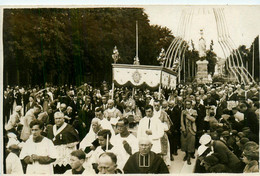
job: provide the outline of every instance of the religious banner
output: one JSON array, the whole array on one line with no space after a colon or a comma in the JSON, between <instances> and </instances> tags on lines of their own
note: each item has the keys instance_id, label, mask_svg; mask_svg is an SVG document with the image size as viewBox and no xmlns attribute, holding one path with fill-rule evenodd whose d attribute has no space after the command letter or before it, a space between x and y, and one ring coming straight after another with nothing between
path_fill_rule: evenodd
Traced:
<instances>
[{"instance_id":1,"label":"religious banner","mask_svg":"<svg viewBox=\"0 0 260 176\"><path fill-rule=\"evenodd\" d=\"M173 71L167 69L160 66L137 65L118 64L113 64L113 80L116 85L121 86L147 87L153 89L158 89L161 84L163 88L172 89L176 87L176 76Z\"/></svg>"}]
</instances>

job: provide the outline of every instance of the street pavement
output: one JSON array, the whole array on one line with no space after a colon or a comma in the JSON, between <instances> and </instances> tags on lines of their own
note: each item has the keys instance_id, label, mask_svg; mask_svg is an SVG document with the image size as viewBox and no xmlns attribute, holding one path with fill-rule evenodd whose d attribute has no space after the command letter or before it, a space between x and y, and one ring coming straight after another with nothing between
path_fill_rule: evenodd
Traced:
<instances>
[{"instance_id":1,"label":"street pavement","mask_svg":"<svg viewBox=\"0 0 260 176\"><path fill-rule=\"evenodd\" d=\"M185 152L182 152L179 148L178 153L178 155L177 156L173 155L174 157L174 161L171 161L171 165L169 169L169 172L175 174L184 173L188 174L189 173L193 173L195 165L196 159L197 158L193 159L191 157L191 165L189 165L188 166L187 161L183 161L184 155L185 157ZM197 150L195 153L195 156L197 156Z\"/></svg>"}]
</instances>

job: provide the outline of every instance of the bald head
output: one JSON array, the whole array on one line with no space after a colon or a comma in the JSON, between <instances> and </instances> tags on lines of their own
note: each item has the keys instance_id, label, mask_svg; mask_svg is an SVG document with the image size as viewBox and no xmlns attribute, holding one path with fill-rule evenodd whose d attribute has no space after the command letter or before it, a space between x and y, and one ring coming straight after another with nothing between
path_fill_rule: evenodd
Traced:
<instances>
[{"instance_id":1,"label":"bald head","mask_svg":"<svg viewBox=\"0 0 260 176\"><path fill-rule=\"evenodd\" d=\"M109 99L107 104L109 109L112 109L114 106L114 100L110 99Z\"/></svg>"},{"instance_id":2,"label":"bald head","mask_svg":"<svg viewBox=\"0 0 260 176\"><path fill-rule=\"evenodd\" d=\"M97 118L93 118L91 122L91 124L99 124L99 119Z\"/></svg>"},{"instance_id":3,"label":"bald head","mask_svg":"<svg viewBox=\"0 0 260 176\"><path fill-rule=\"evenodd\" d=\"M139 141L139 151L141 155L146 155L150 152L152 147L152 143L150 139L146 138L141 138Z\"/></svg>"},{"instance_id":4,"label":"bald head","mask_svg":"<svg viewBox=\"0 0 260 176\"><path fill-rule=\"evenodd\" d=\"M142 137L144 138L140 138L139 140L139 144L145 143L148 144L152 144L152 141L148 138Z\"/></svg>"},{"instance_id":5,"label":"bald head","mask_svg":"<svg viewBox=\"0 0 260 176\"><path fill-rule=\"evenodd\" d=\"M115 171L117 167L117 158L115 154L110 152L106 152L106 153L101 154L98 161L98 166L99 174L115 174Z\"/></svg>"}]
</instances>

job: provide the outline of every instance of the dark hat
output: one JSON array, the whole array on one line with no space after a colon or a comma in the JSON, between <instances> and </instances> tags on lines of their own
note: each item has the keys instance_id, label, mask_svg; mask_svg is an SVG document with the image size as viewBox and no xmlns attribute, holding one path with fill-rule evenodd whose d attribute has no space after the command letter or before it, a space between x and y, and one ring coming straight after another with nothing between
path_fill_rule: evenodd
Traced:
<instances>
[{"instance_id":1,"label":"dark hat","mask_svg":"<svg viewBox=\"0 0 260 176\"><path fill-rule=\"evenodd\" d=\"M242 128L242 131L250 131L250 128L249 127L246 127Z\"/></svg>"},{"instance_id":2,"label":"dark hat","mask_svg":"<svg viewBox=\"0 0 260 176\"><path fill-rule=\"evenodd\" d=\"M224 109L223 112L223 114L231 115L231 111L227 109Z\"/></svg>"},{"instance_id":3,"label":"dark hat","mask_svg":"<svg viewBox=\"0 0 260 176\"><path fill-rule=\"evenodd\" d=\"M237 135L238 131L236 130L232 130L231 133L233 135Z\"/></svg>"},{"instance_id":4,"label":"dark hat","mask_svg":"<svg viewBox=\"0 0 260 176\"><path fill-rule=\"evenodd\" d=\"M211 133L210 134L210 135L213 141L214 140L219 140L219 136L217 132L216 131Z\"/></svg>"},{"instance_id":5,"label":"dark hat","mask_svg":"<svg viewBox=\"0 0 260 176\"><path fill-rule=\"evenodd\" d=\"M246 142L244 146L244 151L251 151L258 150L259 149L259 145L255 142L251 141L247 142Z\"/></svg>"},{"instance_id":6,"label":"dark hat","mask_svg":"<svg viewBox=\"0 0 260 176\"><path fill-rule=\"evenodd\" d=\"M242 140L239 141L239 144L244 145L248 142L249 142L249 139L244 137L240 139Z\"/></svg>"},{"instance_id":7,"label":"dark hat","mask_svg":"<svg viewBox=\"0 0 260 176\"><path fill-rule=\"evenodd\" d=\"M237 97L239 98L237 99L241 100L245 100L245 96L243 95L241 95Z\"/></svg>"},{"instance_id":8,"label":"dark hat","mask_svg":"<svg viewBox=\"0 0 260 176\"><path fill-rule=\"evenodd\" d=\"M221 134L224 130L222 127L218 127L216 131L217 131L217 133Z\"/></svg>"},{"instance_id":9,"label":"dark hat","mask_svg":"<svg viewBox=\"0 0 260 176\"><path fill-rule=\"evenodd\" d=\"M90 99L92 98L88 95L86 95L85 98L86 100L87 98Z\"/></svg>"},{"instance_id":10,"label":"dark hat","mask_svg":"<svg viewBox=\"0 0 260 176\"><path fill-rule=\"evenodd\" d=\"M252 101L259 101L259 97L255 96L253 98L252 96Z\"/></svg>"},{"instance_id":11,"label":"dark hat","mask_svg":"<svg viewBox=\"0 0 260 176\"><path fill-rule=\"evenodd\" d=\"M213 166L217 164L218 164L219 161L217 157L213 155L209 155L211 156L208 156L204 158L204 162L208 163L209 165Z\"/></svg>"},{"instance_id":12,"label":"dark hat","mask_svg":"<svg viewBox=\"0 0 260 176\"><path fill-rule=\"evenodd\" d=\"M225 132L222 132L221 136L225 137L230 136L230 133L227 131L223 131Z\"/></svg>"},{"instance_id":13,"label":"dark hat","mask_svg":"<svg viewBox=\"0 0 260 176\"><path fill-rule=\"evenodd\" d=\"M215 165L210 168L210 172L213 173L223 173L227 172L227 167L223 164L217 164Z\"/></svg>"},{"instance_id":14,"label":"dark hat","mask_svg":"<svg viewBox=\"0 0 260 176\"><path fill-rule=\"evenodd\" d=\"M13 144L9 146L8 149L13 152L18 151L20 150L19 146L15 144Z\"/></svg>"},{"instance_id":15,"label":"dark hat","mask_svg":"<svg viewBox=\"0 0 260 176\"><path fill-rule=\"evenodd\" d=\"M246 135L242 132L238 132L238 134L237 135L241 138L245 136Z\"/></svg>"}]
</instances>

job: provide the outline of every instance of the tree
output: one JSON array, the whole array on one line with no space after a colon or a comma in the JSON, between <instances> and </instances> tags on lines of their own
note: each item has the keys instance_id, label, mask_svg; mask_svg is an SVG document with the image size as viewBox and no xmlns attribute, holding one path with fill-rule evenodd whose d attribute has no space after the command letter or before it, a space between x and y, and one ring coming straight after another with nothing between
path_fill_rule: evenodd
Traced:
<instances>
[{"instance_id":1,"label":"tree","mask_svg":"<svg viewBox=\"0 0 260 176\"><path fill-rule=\"evenodd\" d=\"M121 59L118 63L132 64L135 56L135 25L137 20L139 25L139 56L141 64L152 65L158 64L156 60L161 48L167 49L174 37L168 28L155 25L150 25L148 17L143 8L90 8L88 9L6 9L4 12L4 27L3 31L4 45L4 84L16 85L17 84L26 85L30 84L34 85L38 84L43 85L48 82L58 85L69 84L78 85L84 82L90 82L94 85L104 80L110 83L112 75L112 69L111 64L113 61L111 56L115 44L120 52Z\"/></svg>"}]
</instances>

